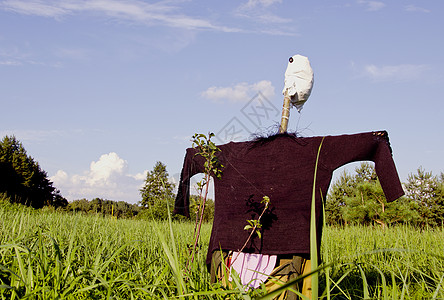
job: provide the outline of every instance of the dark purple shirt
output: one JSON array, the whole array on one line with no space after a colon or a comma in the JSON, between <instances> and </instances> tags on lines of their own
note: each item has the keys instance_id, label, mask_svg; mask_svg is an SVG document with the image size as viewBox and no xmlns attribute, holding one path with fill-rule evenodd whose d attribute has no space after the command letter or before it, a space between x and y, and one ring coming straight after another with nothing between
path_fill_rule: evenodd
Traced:
<instances>
[{"instance_id":1,"label":"dark purple shirt","mask_svg":"<svg viewBox=\"0 0 444 300\"><path fill-rule=\"evenodd\" d=\"M326 198L333 171L349 162L370 160L374 162L376 171L387 200L391 202L404 194L391 153L387 132L380 131L348 135L317 137L298 137L288 134L277 135L268 139L251 142L232 142L218 146L221 151L217 153L220 163L224 166L221 178L214 178L215 198L215 214L206 262L210 264L212 251L221 249L239 251L250 234L244 228L248 219L257 219L263 208L262 200L264 195L270 197L270 206L262 218L262 238L253 238L243 251L266 254L310 254L310 217L316 161L319 147L322 141L317 168L317 176L315 185L316 213L318 240L319 246L322 229L322 199ZM192 148L187 148L175 205L175 213L189 216L189 200L190 178L195 174L204 172L204 159Z\"/></svg>"}]
</instances>

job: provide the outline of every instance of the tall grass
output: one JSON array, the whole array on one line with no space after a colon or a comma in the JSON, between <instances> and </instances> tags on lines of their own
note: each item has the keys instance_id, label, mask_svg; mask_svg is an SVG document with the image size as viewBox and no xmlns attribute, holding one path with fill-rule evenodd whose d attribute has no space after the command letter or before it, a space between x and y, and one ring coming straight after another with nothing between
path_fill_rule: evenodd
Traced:
<instances>
[{"instance_id":1,"label":"tall grass","mask_svg":"<svg viewBox=\"0 0 444 300\"><path fill-rule=\"evenodd\" d=\"M442 228L423 230L417 230L407 226L398 226L383 230L379 228L354 226L343 229L330 227L325 230L323 242L323 255L326 261L336 261L332 268L333 282L340 280L342 292L339 288L334 288L335 292L341 294L351 300L358 295L363 298L380 299L444 299L443 279L444 275L444 232ZM340 278L346 273L346 277Z\"/></svg>"},{"instance_id":2,"label":"tall grass","mask_svg":"<svg viewBox=\"0 0 444 300\"><path fill-rule=\"evenodd\" d=\"M117 220L109 218L52 212L44 213L8 205L0 208L0 261L1 295L19 298L38 295L43 299L51 299L59 297L70 297L77 299L102 299L104 295L127 299L140 296L161 297L169 298L180 292L180 285L172 285L173 271L170 264L172 260L167 255L159 237L170 240L168 223L130 220ZM178 251L178 257L184 260L186 245L189 241L188 236L193 229L192 224L178 222L175 226L175 242L174 249ZM195 267L196 274L206 274L203 264ZM207 224L202 231L208 236L210 228ZM199 278L199 282L205 283L205 278ZM198 260L202 261L203 250Z\"/></svg>"},{"instance_id":3,"label":"tall grass","mask_svg":"<svg viewBox=\"0 0 444 300\"><path fill-rule=\"evenodd\" d=\"M217 284L210 284L205 260L211 228L211 224L203 224L201 241L194 261L189 272L184 272L189 246L193 244L192 238L194 225L186 222L162 222L116 219L78 214L70 214L48 210L39 211L0 202L0 299L228 299L246 299L262 297L266 294L264 289L246 292L234 282L232 290ZM354 226L343 228L324 227L319 270L319 299L346 299L444 299L444 232L442 228L419 231L406 225L385 229ZM331 262L327 268L322 262Z\"/></svg>"}]
</instances>

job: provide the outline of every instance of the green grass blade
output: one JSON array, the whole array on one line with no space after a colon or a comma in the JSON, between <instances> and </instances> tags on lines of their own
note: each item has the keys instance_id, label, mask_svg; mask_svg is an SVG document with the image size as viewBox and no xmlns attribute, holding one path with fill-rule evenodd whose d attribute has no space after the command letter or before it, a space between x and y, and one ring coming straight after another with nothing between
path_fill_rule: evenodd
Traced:
<instances>
[{"instance_id":1,"label":"green grass blade","mask_svg":"<svg viewBox=\"0 0 444 300\"><path fill-rule=\"evenodd\" d=\"M363 285L363 292L364 300L370 299L370 295L369 293L367 279L364 271L360 265L361 264L357 264L357 266L361 274Z\"/></svg>"},{"instance_id":2,"label":"green grass blade","mask_svg":"<svg viewBox=\"0 0 444 300\"><path fill-rule=\"evenodd\" d=\"M242 285L239 275L234 269L231 269L231 273L232 285L234 282L234 285L236 288L241 297L245 300L251 300L251 298L245 291L245 286Z\"/></svg>"},{"instance_id":3,"label":"green grass blade","mask_svg":"<svg viewBox=\"0 0 444 300\"><path fill-rule=\"evenodd\" d=\"M322 145L325 137L323 137L320 144L318 148L314 173L311 209L310 232L310 250L311 270L314 270L318 268L318 251L317 238L316 215L316 184L317 172L319 157ZM312 284L312 299L317 300L318 298L319 275L316 271L312 276L311 280Z\"/></svg>"},{"instance_id":4,"label":"green grass blade","mask_svg":"<svg viewBox=\"0 0 444 300\"><path fill-rule=\"evenodd\" d=\"M331 264L327 265L325 265L318 268L306 274L300 276L294 279L287 282L280 287L275 290L268 293L257 299L258 300L270 300L274 298L279 295L286 290L290 289L294 284L302 281L306 278L311 276L315 273L319 273L325 269L326 268L331 266ZM300 297L301 295L298 291L297 293Z\"/></svg>"},{"instance_id":5,"label":"green grass blade","mask_svg":"<svg viewBox=\"0 0 444 300\"><path fill-rule=\"evenodd\" d=\"M384 300L388 300L388 291L386 279L384 274L381 270L381 269L376 266L377 265L371 264L373 268L375 268L378 272L380 274L382 286L382 299Z\"/></svg>"},{"instance_id":6,"label":"green grass blade","mask_svg":"<svg viewBox=\"0 0 444 300\"><path fill-rule=\"evenodd\" d=\"M23 249L24 250L23 248L16 246L14 246L14 250L16 255L16 261L18 265L18 272L19 270L18 276L20 280L21 281L22 281L26 289L27 287L28 289L28 282L24 264L21 253L20 254L19 248ZM17 288L20 286L16 286Z\"/></svg>"},{"instance_id":7,"label":"green grass blade","mask_svg":"<svg viewBox=\"0 0 444 300\"><path fill-rule=\"evenodd\" d=\"M444 273L441 277L441 278L433 294L432 299L437 299L438 294L441 288L441 286L443 282L444 278Z\"/></svg>"}]
</instances>

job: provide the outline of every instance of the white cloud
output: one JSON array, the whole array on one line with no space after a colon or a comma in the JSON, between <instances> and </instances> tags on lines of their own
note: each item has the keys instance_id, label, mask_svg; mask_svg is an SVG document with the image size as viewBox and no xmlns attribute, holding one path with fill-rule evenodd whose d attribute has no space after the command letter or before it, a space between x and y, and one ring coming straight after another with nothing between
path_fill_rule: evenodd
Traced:
<instances>
[{"instance_id":1,"label":"white cloud","mask_svg":"<svg viewBox=\"0 0 444 300\"><path fill-rule=\"evenodd\" d=\"M238 17L246 18L253 21L266 24L275 23L279 24L290 23L291 19L281 17L271 12L271 6L277 3L282 3L282 0L249 0L248 2L239 6L235 11L235 15ZM285 31L273 29L281 34L286 34L285 29ZM267 32L261 31L265 34Z\"/></svg>"},{"instance_id":2,"label":"white cloud","mask_svg":"<svg viewBox=\"0 0 444 300\"><path fill-rule=\"evenodd\" d=\"M56 188L60 190L62 195L70 201L83 198L92 199L97 197L110 200L123 201L134 203L140 201L139 189L143 186L147 171L133 175L127 173L128 167L127 161L121 158L114 152L101 155L97 161L91 162L89 170L85 172L81 175L77 174L70 175L66 172L62 170L58 170L55 175L50 178Z\"/></svg>"},{"instance_id":3,"label":"white cloud","mask_svg":"<svg viewBox=\"0 0 444 300\"><path fill-rule=\"evenodd\" d=\"M98 185L96 184L104 185L113 184L113 178L118 177L123 175L127 168L127 162L119 157L115 152L110 152L112 153L102 155L97 162L91 162L90 167L90 171L86 181L90 185Z\"/></svg>"},{"instance_id":4,"label":"white cloud","mask_svg":"<svg viewBox=\"0 0 444 300\"><path fill-rule=\"evenodd\" d=\"M143 171L145 172L138 173L134 175L127 175L135 179L136 180L140 181L145 180L147 176L148 170Z\"/></svg>"},{"instance_id":5,"label":"white cloud","mask_svg":"<svg viewBox=\"0 0 444 300\"><path fill-rule=\"evenodd\" d=\"M55 175L50 178L51 181L58 184L65 184L67 183L69 179L68 175L65 171L61 170L58 170Z\"/></svg>"},{"instance_id":6,"label":"white cloud","mask_svg":"<svg viewBox=\"0 0 444 300\"><path fill-rule=\"evenodd\" d=\"M46 17L52 17L56 18L60 16L64 15L68 13L63 7L59 6L53 5L53 3L47 2L47 3L40 1L32 1L12 0L2 1L1 7L7 10L14 11L14 12L29 15L34 15Z\"/></svg>"},{"instance_id":7,"label":"white cloud","mask_svg":"<svg viewBox=\"0 0 444 300\"><path fill-rule=\"evenodd\" d=\"M274 88L271 82L266 80L263 80L256 83L250 84L243 82L230 87L218 87L214 86L209 88L200 95L206 98L218 102L226 100L233 102L246 102L250 100L253 96L259 92L261 92L265 97L270 98L274 96Z\"/></svg>"},{"instance_id":8,"label":"white cloud","mask_svg":"<svg viewBox=\"0 0 444 300\"><path fill-rule=\"evenodd\" d=\"M242 6L246 7L251 8L259 6L264 7L268 7L276 3L282 3L282 0L248 0L248 2Z\"/></svg>"},{"instance_id":9,"label":"white cloud","mask_svg":"<svg viewBox=\"0 0 444 300\"><path fill-rule=\"evenodd\" d=\"M22 63L18 61L14 60L3 60L5 61L0 61L0 65L9 66L18 66L22 65Z\"/></svg>"},{"instance_id":10,"label":"white cloud","mask_svg":"<svg viewBox=\"0 0 444 300\"><path fill-rule=\"evenodd\" d=\"M151 25L164 25L172 27L191 29L207 29L228 32L235 32L240 30L235 28L216 25L205 19L186 15L178 12L178 7L166 2L160 2L152 4L137 0L120 1L114 0L93 0L89 1L71 0L44 1L40 0L6 0L1 3L0 8L22 14L33 15L58 19L64 16L79 14L92 13L130 22L136 22Z\"/></svg>"},{"instance_id":11,"label":"white cloud","mask_svg":"<svg viewBox=\"0 0 444 300\"><path fill-rule=\"evenodd\" d=\"M411 12L417 12L430 13L430 10L420 7L413 5L406 5L405 8L406 11Z\"/></svg>"},{"instance_id":12,"label":"white cloud","mask_svg":"<svg viewBox=\"0 0 444 300\"><path fill-rule=\"evenodd\" d=\"M380 10L386 6L386 4L382 2L378 1L372 1L362 0L358 0L357 3L366 6L366 10L371 11L376 11Z\"/></svg>"},{"instance_id":13,"label":"white cloud","mask_svg":"<svg viewBox=\"0 0 444 300\"><path fill-rule=\"evenodd\" d=\"M388 65L384 66L368 65L364 67L364 74L369 77L375 80L382 81L408 81L418 79L428 70L430 69L429 66L425 65L401 64L403 65Z\"/></svg>"}]
</instances>

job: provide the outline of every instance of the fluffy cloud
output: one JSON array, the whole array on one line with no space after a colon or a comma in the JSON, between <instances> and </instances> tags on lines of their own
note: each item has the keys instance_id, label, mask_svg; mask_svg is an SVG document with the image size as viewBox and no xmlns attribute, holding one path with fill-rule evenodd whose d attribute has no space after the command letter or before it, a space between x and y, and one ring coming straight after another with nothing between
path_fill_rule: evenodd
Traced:
<instances>
[{"instance_id":1,"label":"fluffy cloud","mask_svg":"<svg viewBox=\"0 0 444 300\"><path fill-rule=\"evenodd\" d=\"M127 174L128 166L127 161L119 157L114 151L110 153L101 155L97 161L91 162L89 170L80 175L76 174L70 175L66 172L62 170L58 170L50 179L54 184L54 186L61 190L62 195L71 201L77 199L86 198L91 200L96 197L106 199L120 201L120 200L132 203L140 201L139 189L143 186L147 171L135 175Z\"/></svg>"},{"instance_id":2,"label":"fluffy cloud","mask_svg":"<svg viewBox=\"0 0 444 300\"><path fill-rule=\"evenodd\" d=\"M127 169L127 162L119 157L115 152L110 152L112 153L102 155L97 162L91 162L89 175L87 176L86 181L90 186L97 185L109 185L114 183L113 180L116 177L121 177Z\"/></svg>"},{"instance_id":3,"label":"fluffy cloud","mask_svg":"<svg viewBox=\"0 0 444 300\"><path fill-rule=\"evenodd\" d=\"M244 82L228 87L216 87L214 86L209 88L200 95L206 98L218 102L222 102L226 100L233 102L246 102L250 100L253 96L259 92L261 92L265 97L270 98L274 96L274 88L271 82L266 80L263 80L256 83L250 84Z\"/></svg>"}]
</instances>

